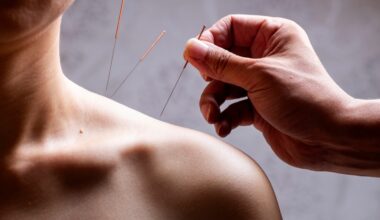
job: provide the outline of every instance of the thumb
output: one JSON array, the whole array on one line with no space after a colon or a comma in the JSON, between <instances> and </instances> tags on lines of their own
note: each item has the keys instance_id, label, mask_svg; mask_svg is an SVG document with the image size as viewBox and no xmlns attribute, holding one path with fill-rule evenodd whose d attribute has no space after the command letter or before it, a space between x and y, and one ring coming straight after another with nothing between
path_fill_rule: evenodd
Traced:
<instances>
[{"instance_id":1,"label":"thumb","mask_svg":"<svg viewBox=\"0 0 380 220\"><path fill-rule=\"evenodd\" d=\"M250 71L250 68L255 61L254 59L239 56L226 50L211 43L202 41L195 39L190 39L187 44L184 55L185 59L187 60L194 66L203 74L215 80L241 87L247 90L249 89L249 85L252 85L252 71Z\"/></svg>"}]
</instances>

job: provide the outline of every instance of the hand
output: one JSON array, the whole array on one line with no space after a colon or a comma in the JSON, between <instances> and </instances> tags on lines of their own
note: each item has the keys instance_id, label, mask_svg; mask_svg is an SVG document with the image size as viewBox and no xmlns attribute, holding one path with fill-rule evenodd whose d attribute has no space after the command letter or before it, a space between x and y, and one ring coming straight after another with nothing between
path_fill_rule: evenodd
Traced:
<instances>
[{"instance_id":1,"label":"hand","mask_svg":"<svg viewBox=\"0 0 380 220\"><path fill-rule=\"evenodd\" d=\"M227 136L235 127L253 125L262 132L276 154L284 161L294 166L316 170L327 170L346 173L356 173L355 163L361 161L356 158L347 156L347 159L341 156L343 151L356 151L344 145L343 134L340 121L347 111L348 106L352 106L355 100L341 89L327 73L316 54L304 30L294 22L284 19L259 16L239 15L234 15L223 18L201 36L201 40L192 39L188 42L184 55L189 62L198 69L204 78L209 82L200 99L200 107L203 115L208 122L214 124L218 134L223 137ZM221 106L225 101L236 99L240 100L221 111Z\"/></svg>"}]
</instances>

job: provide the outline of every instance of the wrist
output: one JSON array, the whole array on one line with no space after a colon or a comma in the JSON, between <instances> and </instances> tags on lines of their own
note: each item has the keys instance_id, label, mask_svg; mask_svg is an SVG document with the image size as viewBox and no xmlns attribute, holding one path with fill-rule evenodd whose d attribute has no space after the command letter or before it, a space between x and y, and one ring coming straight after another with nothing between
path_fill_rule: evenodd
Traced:
<instances>
[{"instance_id":1,"label":"wrist","mask_svg":"<svg viewBox=\"0 0 380 220\"><path fill-rule=\"evenodd\" d=\"M361 148L359 150L371 149L376 148L380 150L380 100L364 100L351 98L352 99L344 104L341 109L334 114L332 130L330 130L331 134L328 142L335 146L351 149L356 148Z\"/></svg>"},{"instance_id":2,"label":"wrist","mask_svg":"<svg viewBox=\"0 0 380 220\"><path fill-rule=\"evenodd\" d=\"M330 137L328 141L325 145L327 152L325 160L329 166L327 166L327 170L335 172L358 175L371 176L380 177L380 100L366 100L352 99L352 101L348 102L340 112L337 112L335 120L333 124Z\"/></svg>"}]
</instances>

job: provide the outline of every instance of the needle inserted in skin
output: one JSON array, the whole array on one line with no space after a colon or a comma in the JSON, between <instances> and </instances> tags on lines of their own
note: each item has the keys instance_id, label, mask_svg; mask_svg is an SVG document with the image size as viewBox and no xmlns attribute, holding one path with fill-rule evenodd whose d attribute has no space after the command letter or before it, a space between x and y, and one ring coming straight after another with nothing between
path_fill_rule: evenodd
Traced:
<instances>
[{"instance_id":1,"label":"needle inserted in skin","mask_svg":"<svg viewBox=\"0 0 380 220\"><path fill-rule=\"evenodd\" d=\"M116 94L125 83L128 79L133 73L137 68L145 59L152 51L157 45L161 40L166 33L166 31L162 31L160 34L148 49L140 58L133 68L132 69L127 75L122 82L117 88L113 94L110 96L112 97Z\"/></svg>"},{"instance_id":2,"label":"needle inserted in skin","mask_svg":"<svg viewBox=\"0 0 380 220\"><path fill-rule=\"evenodd\" d=\"M109 69L107 82L106 87L105 95L107 95L108 89L108 88L110 81L112 69L115 52L116 47L118 38L119 36L120 24L123 13L124 6L125 0L122 0L120 8L120 10L118 18L117 24L114 41L110 65Z\"/></svg>"},{"instance_id":3,"label":"needle inserted in skin","mask_svg":"<svg viewBox=\"0 0 380 220\"><path fill-rule=\"evenodd\" d=\"M180 74L170 94L160 114L160 117L162 117L168 104L169 104L171 98L174 93L175 90L178 85L179 82L189 62L190 61L186 61L185 65L184 65ZM202 35L206 28L206 26L203 26L201 31L198 37L198 41L200 39Z\"/></svg>"}]
</instances>

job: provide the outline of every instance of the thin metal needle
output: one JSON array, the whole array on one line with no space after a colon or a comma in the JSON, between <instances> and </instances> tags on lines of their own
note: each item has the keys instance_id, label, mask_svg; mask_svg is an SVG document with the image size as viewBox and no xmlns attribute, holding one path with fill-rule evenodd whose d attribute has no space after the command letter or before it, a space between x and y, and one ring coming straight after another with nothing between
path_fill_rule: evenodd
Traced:
<instances>
[{"instance_id":1,"label":"thin metal needle","mask_svg":"<svg viewBox=\"0 0 380 220\"><path fill-rule=\"evenodd\" d=\"M160 114L160 116L161 118L163 114L172 96L173 95L176 88L186 68L188 62L187 61L184 67L183 67L179 77L178 77L176 82L167 100L166 101L166 102L163 109L162 110Z\"/></svg>"},{"instance_id":2,"label":"thin metal needle","mask_svg":"<svg viewBox=\"0 0 380 220\"><path fill-rule=\"evenodd\" d=\"M128 79L137 68L142 61L143 60L139 60L132 69L127 75L120 85L117 88L114 92L110 97L110 98L114 97L121 88L123 85Z\"/></svg>"},{"instance_id":3,"label":"thin metal needle","mask_svg":"<svg viewBox=\"0 0 380 220\"><path fill-rule=\"evenodd\" d=\"M107 82L106 86L105 95L107 95L109 85L111 76L113 63L115 52L116 47L119 34L121 18L122 18L124 6L125 0L122 0L120 8L120 10L118 18L117 24L114 41L110 65L109 69Z\"/></svg>"},{"instance_id":4,"label":"thin metal needle","mask_svg":"<svg viewBox=\"0 0 380 220\"><path fill-rule=\"evenodd\" d=\"M170 97L168 97L163 109L162 110L160 114L160 117L162 117L171 99L172 95L173 95L175 90L176 90L176 86L177 87L180 80L181 79L184 72L189 62L190 61L186 61L185 65L184 65L180 74L169 96ZM206 28L206 27L207 26L203 25L202 29L198 37L198 41L200 39L202 35Z\"/></svg>"},{"instance_id":5,"label":"thin metal needle","mask_svg":"<svg viewBox=\"0 0 380 220\"><path fill-rule=\"evenodd\" d=\"M112 98L113 96L117 94L117 93L129 78L134 72L137 68L145 59L152 51L157 45L161 40L166 33L166 31L162 31L158 37L155 40L152 44L145 52L140 58L133 68L132 69L127 75L114 92L110 97Z\"/></svg>"}]
</instances>

